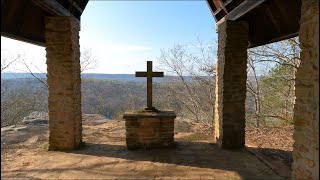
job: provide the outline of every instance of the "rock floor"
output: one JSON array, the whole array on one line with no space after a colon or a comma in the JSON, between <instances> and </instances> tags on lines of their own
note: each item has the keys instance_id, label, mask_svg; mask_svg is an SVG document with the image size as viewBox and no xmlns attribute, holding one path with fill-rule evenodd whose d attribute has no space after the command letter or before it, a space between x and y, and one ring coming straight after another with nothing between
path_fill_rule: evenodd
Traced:
<instances>
[{"instance_id":1,"label":"rock floor","mask_svg":"<svg viewBox=\"0 0 320 180\"><path fill-rule=\"evenodd\" d=\"M172 149L138 150L130 151L126 149L125 138L125 132L123 128L123 123L119 126L108 123L97 125L84 125L83 139L84 145L81 149L72 151L65 152L47 151L47 140L37 135L33 136L22 142L1 147L1 177L5 179L13 178L52 179L175 179L263 179L282 179L277 174L251 154L246 149L238 150L220 150L216 144L209 141L187 141L182 138L185 136L190 136L190 133L177 133L175 136L176 148Z\"/></svg>"}]
</instances>

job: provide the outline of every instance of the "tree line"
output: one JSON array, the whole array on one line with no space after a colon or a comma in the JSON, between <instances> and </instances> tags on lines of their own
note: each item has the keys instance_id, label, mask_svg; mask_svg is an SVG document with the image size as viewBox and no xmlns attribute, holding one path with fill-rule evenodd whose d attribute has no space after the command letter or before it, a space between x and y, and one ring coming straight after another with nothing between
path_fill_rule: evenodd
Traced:
<instances>
[{"instance_id":1,"label":"tree line","mask_svg":"<svg viewBox=\"0 0 320 180\"><path fill-rule=\"evenodd\" d=\"M180 117L194 121L204 123L212 127L214 123L216 60L217 43L213 42L205 43L199 40L193 45L185 45L177 44L170 48L161 50L161 54L157 59L160 65L157 70L164 70L168 76L160 83L154 83L154 105L160 109L173 109ZM286 124L292 123L294 100L294 84L295 74L300 62L299 55L300 51L297 37L289 40L258 47L248 50L248 69L246 108L246 120L248 125L263 126ZM102 80L82 78L82 113L100 114L112 119L122 119L123 112L130 109L140 109L146 106L146 83L120 81ZM34 78L24 79L1 79L1 127L18 123L32 111L47 111L47 90L46 79L34 76ZM32 73L30 66L20 54L10 57L1 55L1 72L5 72L7 68L17 63L23 63L28 71ZM93 68L97 65L97 60L89 49L83 49L81 55L81 72ZM184 78L192 76L192 80Z\"/></svg>"}]
</instances>

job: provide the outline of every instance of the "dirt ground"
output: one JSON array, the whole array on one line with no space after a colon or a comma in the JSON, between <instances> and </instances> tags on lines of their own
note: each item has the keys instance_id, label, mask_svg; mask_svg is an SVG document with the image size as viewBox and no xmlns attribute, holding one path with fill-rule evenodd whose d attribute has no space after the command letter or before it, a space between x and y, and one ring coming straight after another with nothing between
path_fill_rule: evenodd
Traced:
<instances>
[{"instance_id":1,"label":"dirt ground","mask_svg":"<svg viewBox=\"0 0 320 180\"><path fill-rule=\"evenodd\" d=\"M178 147L174 150L158 150L146 152L142 151L138 151L132 152L125 149L125 136L124 121L105 120L101 117L96 117L93 115L85 116L83 128L85 146L80 150L69 152L57 152L47 151L48 145L48 128L46 125L36 126L19 126L8 128L1 128L1 177L6 179L11 178L26 178L45 179L49 178L68 179L80 178L80 179L93 177L99 179L113 179L116 177L124 179L155 179L159 178L166 179L169 177L175 179L243 179L255 177L260 179L269 178L281 179L278 173L271 170L267 163L258 160L257 157L244 150L234 152L232 151L221 151L217 146L213 144L214 139L210 129L205 125L193 123L177 122L175 130L175 139ZM267 129L247 128L246 136L246 141L254 154L256 152L263 154L276 159L271 161L277 161L285 162L286 166L290 167L290 159L291 153L285 153L292 151L292 134L290 137L290 127L286 128L272 129ZM284 179L287 172L280 174ZM274 148L282 151L271 151ZM177 173L169 173L173 171Z\"/></svg>"},{"instance_id":2,"label":"dirt ground","mask_svg":"<svg viewBox=\"0 0 320 180\"><path fill-rule=\"evenodd\" d=\"M291 167L291 165L293 161L292 157L293 145L294 142L293 137L293 125L286 125L288 126L276 127L272 127L256 128L254 127L246 128L246 143L249 144L255 145L257 147L261 148L262 153L272 157L272 158L282 160L287 166Z\"/></svg>"}]
</instances>

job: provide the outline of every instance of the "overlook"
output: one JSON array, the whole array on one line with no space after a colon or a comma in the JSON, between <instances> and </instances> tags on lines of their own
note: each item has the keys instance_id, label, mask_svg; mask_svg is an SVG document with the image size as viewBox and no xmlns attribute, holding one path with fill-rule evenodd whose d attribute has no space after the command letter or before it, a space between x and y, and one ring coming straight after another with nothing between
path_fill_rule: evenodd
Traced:
<instances>
[{"instance_id":1,"label":"overlook","mask_svg":"<svg viewBox=\"0 0 320 180\"><path fill-rule=\"evenodd\" d=\"M81 78L82 66L80 47L80 42L81 18L86 12L88 0L1 0L1 36L45 47L47 71L45 78L35 78L45 85L48 100L39 100L38 104L47 103L48 117L44 124L34 126L30 124L9 126L1 128L2 138L6 143L1 146L3 166L1 176L5 178L36 178L79 179L83 178L106 179L219 179L319 179L319 0L206 0L207 7L212 14L218 36L216 57L217 63L209 67L201 68L214 58L209 58L201 61L190 54L185 62L180 56L186 50L179 46L161 53L162 62L173 69L182 84L175 86L177 91L163 91L173 87L175 81L163 85L159 83L155 89L158 105L175 92L187 92L161 104L165 112L167 107L178 109L192 103L196 110L189 109L195 118L196 122L188 122L187 117L183 122L173 113L157 116L157 121L153 118L155 111L151 111L152 116L136 117L123 120L109 121L98 115L88 115L83 113L83 105L96 107L101 99L83 99L84 95L94 94L84 85L94 86L96 82L91 82ZM256 129L246 130L249 117L246 113L247 106L255 106L256 119L260 119L258 100L261 95L255 92L261 81L266 86L274 81L267 79L254 73L255 86L251 84L248 69L254 70L252 55L261 56L260 52L271 50L275 51L288 46L294 48L293 52L299 54L299 63L290 58L295 63L289 64L294 75L290 80L293 84L287 94L294 92L292 106L289 101L285 101L287 107L280 110L285 114L285 118L276 115L262 114L271 118L286 119L288 115L292 117L292 168L284 170L266 160L257 152L259 148L250 146L247 135ZM143 91L140 86L125 88L112 89L120 83L106 84L112 91L101 86L94 91L104 93L111 100L118 101L140 114L143 110L137 108L137 104L147 104L136 99ZM198 98L180 72L191 59L198 62L201 70L209 75L207 79L196 75L195 82L203 86L193 86L199 89L207 88L209 93ZM203 131L201 135L196 133L188 134L177 128L178 124L193 124L193 128L199 127L198 132ZM291 44L271 49L269 43L278 43L287 39ZM270 74L276 76L287 69L280 66L274 66ZM205 117L207 124L206 135L199 124L201 114ZM170 148L153 148L153 143L170 143ZM132 141L143 149L131 150L129 145ZM251 91L253 104L246 104L246 99ZM276 109L277 101L265 103L270 107ZM113 116L122 117L125 108ZM191 98L188 103L183 102L179 104L178 100ZM280 52L272 57L283 59ZM8 88L1 86L2 95ZM131 97L130 101L122 100L126 96ZM261 62L275 59L262 58ZM263 48L258 53L253 48ZM115 94L122 94L121 98L116 98ZM30 132L35 132L35 136L29 136ZM299 46L300 50L296 51L294 46ZM271 97L264 95L264 100ZM257 126L264 121L257 121ZM147 149L146 144L152 144ZM101 103L108 104L108 100ZM288 113L291 107L292 113Z\"/></svg>"}]
</instances>

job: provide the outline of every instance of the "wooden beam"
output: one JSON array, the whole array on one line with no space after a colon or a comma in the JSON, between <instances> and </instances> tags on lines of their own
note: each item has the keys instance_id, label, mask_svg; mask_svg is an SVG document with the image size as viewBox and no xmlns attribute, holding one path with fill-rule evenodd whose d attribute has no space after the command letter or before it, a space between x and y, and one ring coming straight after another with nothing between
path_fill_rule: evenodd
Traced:
<instances>
[{"instance_id":1,"label":"wooden beam","mask_svg":"<svg viewBox=\"0 0 320 180\"><path fill-rule=\"evenodd\" d=\"M228 12L225 7L225 3L227 5L234 0L229 0L224 3L221 2L220 4L216 3L218 2L214 0L213 2L216 2L215 5L217 8L217 9L213 14L215 18L216 22L221 21L219 20L226 16L227 13L228 15Z\"/></svg>"},{"instance_id":2,"label":"wooden beam","mask_svg":"<svg viewBox=\"0 0 320 180\"><path fill-rule=\"evenodd\" d=\"M251 45L251 42L248 46L248 48L252 48L268 44L273 43L284 40L292 38L298 36L298 32L294 32L296 33L288 34L288 35L275 38L272 39L268 41L260 43L252 43Z\"/></svg>"},{"instance_id":3,"label":"wooden beam","mask_svg":"<svg viewBox=\"0 0 320 180\"><path fill-rule=\"evenodd\" d=\"M58 2L55 0L34 0L32 1L43 6L40 6L46 8L45 10L49 11L50 13L54 13L54 15L63 16L69 16L72 14L69 11Z\"/></svg>"},{"instance_id":4,"label":"wooden beam","mask_svg":"<svg viewBox=\"0 0 320 180\"><path fill-rule=\"evenodd\" d=\"M83 10L78 6L76 2L73 1L75 0L69 0L69 1L82 15Z\"/></svg>"},{"instance_id":5,"label":"wooden beam","mask_svg":"<svg viewBox=\"0 0 320 180\"><path fill-rule=\"evenodd\" d=\"M206 0L207 5L209 8L211 12L211 13L213 16L215 20L216 22L217 20L214 14L213 6L216 6L214 5L212 0Z\"/></svg>"},{"instance_id":6,"label":"wooden beam","mask_svg":"<svg viewBox=\"0 0 320 180\"><path fill-rule=\"evenodd\" d=\"M228 14L228 12L226 8L226 6L232 2L234 1L232 0L227 0L227 1L219 5L221 6L214 12L214 16L215 15L219 13L219 11L223 10L225 13L226 14Z\"/></svg>"},{"instance_id":7,"label":"wooden beam","mask_svg":"<svg viewBox=\"0 0 320 180\"><path fill-rule=\"evenodd\" d=\"M217 9L217 10L222 9L226 15L228 13L226 9L225 10L225 6L224 6L222 1L220 0L213 0L214 3Z\"/></svg>"},{"instance_id":8,"label":"wooden beam","mask_svg":"<svg viewBox=\"0 0 320 180\"><path fill-rule=\"evenodd\" d=\"M55 0L32 0L35 4L39 6L44 10L53 15L60 16L70 16L74 17L80 24L80 20L77 18L72 14L64 7L57 1Z\"/></svg>"},{"instance_id":9,"label":"wooden beam","mask_svg":"<svg viewBox=\"0 0 320 180\"><path fill-rule=\"evenodd\" d=\"M238 6L226 15L226 20L236 20L243 16L247 13L249 12L260 5L261 4L267 0L246 0L243 2Z\"/></svg>"},{"instance_id":10,"label":"wooden beam","mask_svg":"<svg viewBox=\"0 0 320 180\"><path fill-rule=\"evenodd\" d=\"M16 35L11 33L5 32L1 32L1 36L2 36L15 40L21 41L35 45L43 47L46 47L46 44L43 42L32 40L34 38L27 37L23 37L20 35Z\"/></svg>"},{"instance_id":11,"label":"wooden beam","mask_svg":"<svg viewBox=\"0 0 320 180\"><path fill-rule=\"evenodd\" d=\"M227 0L227 1L223 3L224 7L225 7L233 1L234 0Z\"/></svg>"},{"instance_id":12,"label":"wooden beam","mask_svg":"<svg viewBox=\"0 0 320 180\"><path fill-rule=\"evenodd\" d=\"M218 28L220 25L221 24L225 21L225 17L221 18L217 23L216 21L216 32L218 32Z\"/></svg>"}]
</instances>

